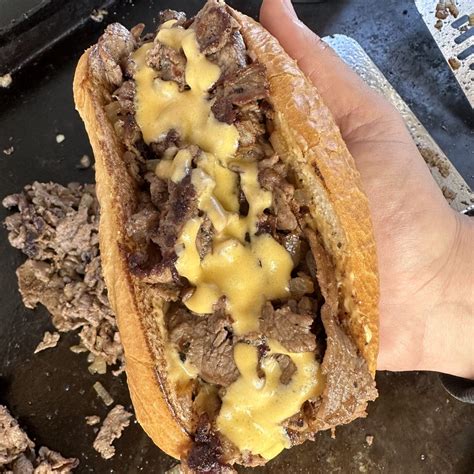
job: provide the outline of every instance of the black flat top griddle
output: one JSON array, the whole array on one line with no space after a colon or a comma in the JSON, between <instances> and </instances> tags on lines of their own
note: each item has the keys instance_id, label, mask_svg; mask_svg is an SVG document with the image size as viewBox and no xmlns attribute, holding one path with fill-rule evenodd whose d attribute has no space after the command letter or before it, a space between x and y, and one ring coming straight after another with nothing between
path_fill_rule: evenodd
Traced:
<instances>
[{"instance_id":1,"label":"black flat top griddle","mask_svg":"<svg viewBox=\"0 0 474 474\"><path fill-rule=\"evenodd\" d=\"M152 444L137 423L133 422L116 443L117 455L106 462L91 448L96 432L83 421L86 415L98 414L103 418L108 411L91 387L99 379L117 401L130 408L125 376L92 376L87 372L86 354L73 354L68 347L78 342L74 334L63 335L58 347L33 356L33 351L46 330L53 330L47 313L42 307L34 311L25 310L18 293L15 269L25 258L7 243L5 229L0 229L0 402L7 405L38 446L45 445L66 455L78 457L81 463L76 472L161 473L176 463ZM453 400L442 388L435 373L377 373L380 398L369 407L369 417L337 429L336 440L326 432L317 434L315 443L308 443L286 452L256 472L301 473L351 472L422 472L465 473L474 471L474 407ZM150 28L159 9L172 8L193 13L202 5L197 1L122 0L109 7L109 13L101 24L91 21L82 9L83 21L63 24L66 35L52 50L14 76L12 87L0 91L0 197L18 191L33 180L66 183L73 181L93 182L93 172L76 168L83 153L93 156L82 123L74 109L71 87L75 64L83 50L95 41L108 22L119 21L129 27L143 21ZM320 4L300 4L296 8L306 23L321 34L342 33L353 37L361 44L437 141L472 188L474 181L473 130L474 119L470 108L417 12L412 0L381 2L377 0L330 0ZM255 17L258 12L259 1L231 1L231 5ZM6 0L0 0L0 35L5 24ZM1 150L14 146L14 153L7 157ZM58 133L65 135L65 141L58 145L55 138ZM371 447L366 442L366 435L375 436ZM90 11L101 3L90 1ZM22 0L34 6L40 1ZM2 208L0 215L2 221L7 214Z\"/></svg>"}]
</instances>

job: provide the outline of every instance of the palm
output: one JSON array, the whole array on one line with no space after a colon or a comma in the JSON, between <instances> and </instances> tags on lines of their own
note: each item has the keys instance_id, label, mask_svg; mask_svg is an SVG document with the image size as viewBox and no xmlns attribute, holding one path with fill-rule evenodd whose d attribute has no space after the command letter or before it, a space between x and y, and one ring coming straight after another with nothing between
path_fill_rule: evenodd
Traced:
<instances>
[{"instance_id":1,"label":"palm","mask_svg":"<svg viewBox=\"0 0 474 474\"><path fill-rule=\"evenodd\" d=\"M362 176L363 185L369 199L378 253L381 289L380 312L380 351L378 367L382 369L403 370L419 367L423 350L423 343L428 315L419 313L420 306L429 309L425 301L432 301L435 305L440 292L439 281L434 281L433 276L439 273L446 263L440 256L448 255L456 235L456 218L447 205L410 137L399 114L382 98L365 86L359 78L344 65L328 47L290 16L286 3L265 1L261 11L261 21L279 40L287 52L295 58L317 88L333 115Z\"/></svg>"}]
</instances>

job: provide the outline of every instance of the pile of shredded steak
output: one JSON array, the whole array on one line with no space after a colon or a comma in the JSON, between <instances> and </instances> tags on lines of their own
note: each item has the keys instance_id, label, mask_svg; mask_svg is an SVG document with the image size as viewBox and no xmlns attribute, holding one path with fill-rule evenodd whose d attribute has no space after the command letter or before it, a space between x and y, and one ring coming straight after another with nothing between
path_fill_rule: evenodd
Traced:
<instances>
[{"instance_id":1,"label":"pile of shredded steak","mask_svg":"<svg viewBox=\"0 0 474 474\"><path fill-rule=\"evenodd\" d=\"M6 407L0 405L0 472L5 473L36 474L50 474L54 473L63 474L67 474L73 471L78 465L79 461L74 458L65 458L60 454L42 446L35 454L34 444L20 427L17 422L11 415Z\"/></svg>"},{"instance_id":2,"label":"pile of shredded steak","mask_svg":"<svg viewBox=\"0 0 474 474\"><path fill-rule=\"evenodd\" d=\"M3 201L4 207L19 210L6 218L5 223L11 245L21 250L29 258L17 270L20 291L26 307L33 308L39 303L44 305L52 315L53 324L61 333L78 329L81 343L75 350L89 351L96 357L111 365L118 363L123 364L123 351L114 315L110 309L101 268L98 240L99 209L94 185L83 185L72 183L65 187L59 184L36 182L25 187L23 192L5 197Z\"/></svg>"},{"instance_id":3,"label":"pile of shredded steak","mask_svg":"<svg viewBox=\"0 0 474 474\"><path fill-rule=\"evenodd\" d=\"M233 347L242 340L258 347L261 357L268 353L267 338L277 339L287 350L297 352L314 351L326 377L326 386L322 396L305 403L300 413L285 422L288 434L294 445L314 436L315 431L348 422L364 413L366 402L376 396L374 384L364 361L338 320L338 304L332 264L322 252L319 235L305 226L305 216L309 211L303 190L297 188L291 172L275 153L269 141L273 117L264 67L249 57L238 25L223 5L210 1L194 19L187 20L185 14L167 10L161 13L161 23L173 19L184 28L193 28L202 54L221 68L221 76L210 92L213 114L219 121L235 125L240 137L237 156L258 162L260 186L273 194L273 205L260 216L258 224L259 234L269 234L289 252L294 264L288 298L266 302L262 312L259 332L239 337L233 333L231 318L222 299L215 305L213 314L205 317L192 313L181 301L194 289L176 270L175 243L187 220L198 215L204 218L196 243L202 260L212 249L212 237L215 231L211 222L198 208L198 197L189 173L177 183L159 178L149 165L164 156L173 157L179 150L187 149L193 158L193 168L201 152L197 146L184 143L177 130L172 129L159 141L146 145L135 118L135 92L133 52L146 42L154 41L147 35L142 37L143 25L138 25L130 31L118 24L109 25L90 56L91 71L97 81L109 87L107 111L125 148L124 158L139 190L139 205L130 212L127 233L133 244L127 254L130 271L145 283L153 286L154 291L170 304L165 319L169 337L178 349L181 359L190 361L200 374L195 384L195 397L204 383L214 385L220 395L239 376L233 357ZM237 452L235 459L229 458L232 448L213 431L213 419L206 415L199 419L195 432L195 443L187 461L189 468L205 472L222 469L242 454ZM186 57L182 53L155 40L146 57L147 65L155 69L159 79L177 82L181 92L187 88L185 75ZM281 381L288 384L296 368L289 357L280 354L277 359L282 370ZM249 208L244 193L239 189L240 215L245 216ZM261 464L262 458L249 456L245 464Z\"/></svg>"}]
</instances>

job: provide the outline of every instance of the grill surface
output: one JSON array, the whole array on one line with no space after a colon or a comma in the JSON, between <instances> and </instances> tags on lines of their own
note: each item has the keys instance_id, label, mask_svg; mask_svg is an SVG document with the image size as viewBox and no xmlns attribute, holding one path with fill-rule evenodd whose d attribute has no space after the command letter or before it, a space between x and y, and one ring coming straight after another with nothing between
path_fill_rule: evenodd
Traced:
<instances>
[{"instance_id":1,"label":"grill surface","mask_svg":"<svg viewBox=\"0 0 474 474\"><path fill-rule=\"evenodd\" d=\"M51 330L49 318L43 308L34 312L25 310L19 298L14 270L24 260L20 253L8 247L5 230L0 229L0 403L6 403L38 445L45 445L66 455L79 457L81 462L77 472L107 473L163 472L175 463L152 444L138 425L133 423L116 443L117 455L110 461L103 461L91 447L96 433L84 421L84 416L98 414L103 418L108 410L96 396L92 384L99 379L117 401L129 406L125 377L91 376L87 371L86 356L72 354L68 348L77 342L74 335L63 336L58 348L32 356L33 351L45 330ZM453 399L443 390L435 374L415 373L409 374L379 373L377 379L380 397L369 409L369 418L338 429L336 439L332 440L328 432L317 434L316 443L308 443L285 453L257 472L304 473L349 472L472 472L474 465L472 449L474 406L467 406ZM191 13L199 8L201 2L186 0L165 1L135 0L134 5L124 0L116 10L111 9L102 24L90 21L39 61L14 77L12 87L0 91L0 196L21 190L22 186L35 180L67 183L71 181L93 182L92 171L79 171L76 167L82 154L91 154L82 123L73 108L71 85L75 63L84 49L96 40L106 22L121 21L128 27L145 19L151 28L153 13L162 8L184 9ZM318 4L298 4L297 10L308 24L323 35L339 32L354 37L364 48L420 119L470 185L474 184L474 159L472 148L474 122L471 109L411 0L384 3L377 0L347 0L341 3L333 0ZM253 16L258 12L258 1L232 1L231 5ZM58 132L67 138L60 145L54 140ZM373 446L367 447L365 435L374 435ZM1 150L14 146L14 153L7 157ZM0 220L7 212L0 210Z\"/></svg>"}]
</instances>

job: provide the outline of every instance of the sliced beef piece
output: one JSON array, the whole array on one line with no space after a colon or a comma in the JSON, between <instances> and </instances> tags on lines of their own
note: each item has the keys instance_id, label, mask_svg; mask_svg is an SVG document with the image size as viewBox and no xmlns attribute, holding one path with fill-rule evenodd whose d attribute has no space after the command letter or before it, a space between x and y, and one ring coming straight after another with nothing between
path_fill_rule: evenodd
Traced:
<instances>
[{"instance_id":1,"label":"sliced beef piece","mask_svg":"<svg viewBox=\"0 0 474 474\"><path fill-rule=\"evenodd\" d=\"M213 54L208 55L208 59L218 65L221 71L221 76L227 76L246 66L247 62L247 56L245 44L239 31L234 31L227 42L220 50Z\"/></svg>"},{"instance_id":2,"label":"sliced beef piece","mask_svg":"<svg viewBox=\"0 0 474 474\"><path fill-rule=\"evenodd\" d=\"M296 366L289 356L282 354L277 354L275 357L280 367L281 371L280 382L286 386L291 380L294 374L297 370Z\"/></svg>"},{"instance_id":3,"label":"sliced beef piece","mask_svg":"<svg viewBox=\"0 0 474 474\"><path fill-rule=\"evenodd\" d=\"M113 96L118 102L120 105L121 109L120 113L124 115L127 114L134 114L135 112L134 102L135 92L135 83L132 79L124 82L119 88L114 91Z\"/></svg>"},{"instance_id":4,"label":"sliced beef piece","mask_svg":"<svg viewBox=\"0 0 474 474\"><path fill-rule=\"evenodd\" d=\"M275 310L270 302L267 302L263 308L260 323L260 329L265 336L270 339L277 339L289 352L304 352L315 351L316 347L316 341L315 337L310 330L313 320L312 314L299 314L294 312L287 304L280 309Z\"/></svg>"},{"instance_id":5,"label":"sliced beef piece","mask_svg":"<svg viewBox=\"0 0 474 474\"><path fill-rule=\"evenodd\" d=\"M184 12L180 12L170 9L166 9L159 12L159 23L160 25L168 21L173 20L177 20L178 24L184 23L186 20L186 16Z\"/></svg>"},{"instance_id":6,"label":"sliced beef piece","mask_svg":"<svg viewBox=\"0 0 474 474\"><path fill-rule=\"evenodd\" d=\"M147 52L146 61L147 65L153 68L158 72L157 77L165 81L173 81L178 84L180 91L184 90L186 84L185 79L186 58L183 52L165 45L156 40L152 49Z\"/></svg>"},{"instance_id":7,"label":"sliced beef piece","mask_svg":"<svg viewBox=\"0 0 474 474\"><path fill-rule=\"evenodd\" d=\"M191 183L191 177L187 176L183 180L176 184L171 181L168 183L169 187L169 198L163 209L158 233L151 238L160 248L163 258L168 258L174 254L174 248L177 238L180 234L185 223L197 213L197 198L194 186Z\"/></svg>"},{"instance_id":8,"label":"sliced beef piece","mask_svg":"<svg viewBox=\"0 0 474 474\"><path fill-rule=\"evenodd\" d=\"M326 384L320 405L315 416L311 417L312 428L320 430L347 423L358 417L364 416L368 400L373 400L378 396L374 381L368 369L365 359L359 354L355 344L340 323L338 316L338 293L334 266L315 232L307 229L306 232L316 263L318 282L325 300L324 304L321 309L321 316L326 334L327 345L322 364L322 372L326 378Z\"/></svg>"},{"instance_id":9,"label":"sliced beef piece","mask_svg":"<svg viewBox=\"0 0 474 474\"><path fill-rule=\"evenodd\" d=\"M243 147L248 147L255 144L260 136L264 135L266 131L262 113L258 110L258 106L254 105L251 109L249 106L244 106L239 113L235 125L239 133L239 145Z\"/></svg>"},{"instance_id":10,"label":"sliced beef piece","mask_svg":"<svg viewBox=\"0 0 474 474\"><path fill-rule=\"evenodd\" d=\"M212 430L211 423L207 415L202 415L199 420L198 425L194 437L194 441L185 463L191 472L199 473L226 474L237 472L228 465L224 463L222 457L223 451L220 439Z\"/></svg>"},{"instance_id":11,"label":"sliced beef piece","mask_svg":"<svg viewBox=\"0 0 474 474\"><path fill-rule=\"evenodd\" d=\"M154 206L159 210L163 207L168 198L168 187L166 181L161 179L153 172L149 172L144 175L145 180L149 185L149 189L151 201Z\"/></svg>"},{"instance_id":12,"label":"sliced beef piece","mask_svg":"<svg viewBox=\"0 0 474 474\"><path fill-rule=\"evenodd\" d=\"M240 107L268 97L268 84L266 79L264 66L256 61L245 68L238 70L235 74L231 74L227 76L217 85L215 101L212 107L212 110L217 119L223 122L232 123L236 118L236 113L233 106Z\"/></svg>"},{"instance_id":13,"label":"sliced beef piece","mask_svg":"<svg viewBox=\"0 0 474 474\"><path fill-rule=\"evenodd\" d=\"M146 245L151 239L151 235L157 232L160 216L160 212L153 206L149 205L141 207L139 211L132 215L127 222L126 229L127 235L133 239L138 245Z\"/></svg>"},{"instance_id":14,"label":"sliced beef piece","mask_svg":"<svg viewBox=\"0 0 474 474\"><path fill-rule=\"evenodd\" d=\"M282 190L276 186L273 191L273 205L275 214L277 218L277 229L287 231L295 231L298 226L298 222L296 217L292 210L291 203L292 195L286 193Z\"/></svg>"},{"instance_id":15,"label":"sliced beef piece","mask_svg":"<svg viewBox=\"0 0 474 474\"><path fill-rule=\"evenodd\" d=\"M179 134L174 128L168 131L165 137L158 141L150 144L150 147L154 154L160 157L168 150L173 147L177 149L180 144L180 138Z\"/></svg>"},{"instance_id":16,"label":"sliced beef piece","mask_svg":"<svg viewBox=\"0 0 474 474\"><path fill-rule=\"evenodd\" d=\"M196 240L196 246L198 250L199 254L202 260L208 253L212 252L212 241L214 232L214 228L209 218L206 217L199 230Z\"/></svg>"},{"instance_id":17,"label":"sliced beef piece","mask_svg":"<svg viewBox=\"0 0 474 474\"><path fill-rule=\"evenodd\" d=\"M207 55L215 53L222 49L230 40L235 29L238 29L238 25L228 12L224 4L219 4L215 1L209 1L198 14L194 21L194 28L196 32L196 37L200 47L200 51Z\"/></svg>"},{"instance_id":18,"label":"sliced beef piece","mask_svg":"<svg viewBox=\"0 0 474 474\"><path fill-rule=\"evenodd\" d=\"M308 275L302 272L299 272L297 277L291 278L289 285L291 297L299 301L303 296L314 293L314 284L312 278Z\"/></svg>"},{"instance_id":19,"label":"sliced beef piece","mask_svg":"<svg viewBox=\"0 0 474 474\"><path fill-rule=\"evenodd\" d=\"M282 240L282 244L287 251L291 256L295 267L297 267L301 261L302 255L306 255L303 252L305 246L305 242L304 242L299 234L295 232L292 232L285 235Z\"/></svg>"},{"instance_id":20,"label":"sliced beef piece","mask_svg":"<svg viewBox=\"0 0 474 474\"><path fill-rule=\"evenodd\" d=\"M173 308L167 313L167 323L170 340L174 342L187 359L197 368L202 379L209 383L227 387L238 378L239 373L233 358L233 346L231 322L219 304L212 315L206 316L196 316L183 307Z\"/></svg>"},{"instance_id":21,"label":"sliced beef piece","mask_svg":"<svg viewBox=\"0 0 474 474\"><path fill-rule=\"evenodd\" d=\"M92 73L96 80L108 84L111 88L120 86L123 80L123 73L122 68L128 56L133 52L137 45L134 37L129 30L118 23L114 23L107 26L106 30L99 39L97 44L93 47L89 56L89 64Z\"/></svg>"}]
</instances>

